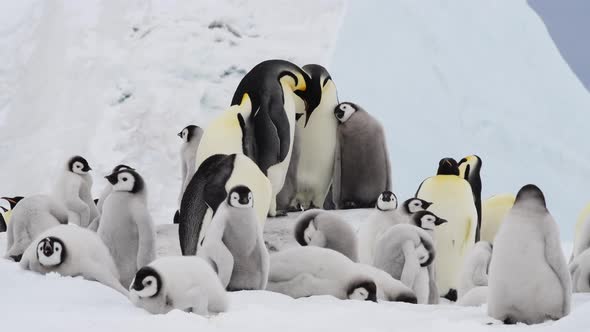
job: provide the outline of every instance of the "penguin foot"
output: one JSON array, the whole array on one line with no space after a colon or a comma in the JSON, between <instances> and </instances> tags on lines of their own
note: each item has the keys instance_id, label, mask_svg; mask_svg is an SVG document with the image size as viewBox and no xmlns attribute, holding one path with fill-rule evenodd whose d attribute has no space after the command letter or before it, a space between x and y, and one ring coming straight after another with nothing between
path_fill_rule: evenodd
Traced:
<instances>
[{"instance_id":1,"label":"penguin foot","mask_svg":"<svg viewBox=\"0 0 590 332\"><path fill-rule=\"evenodd\" d=\"M300 204L295 205L297 206L289 206L286 211L289 212L301 212L303 210Z\"/></svg>"},{"instance_id":2,"label":"penguin foot","mask_svg":"<svg viewBox=\"0 0 590 332\"><path fill-rule=\"evenodd\" d=\"M445 298L449 300L449 301L456 302L457 300L457 293L456 289L450 289L447 294L443 296Z\"/></svg>"},{"instance_id":3,"label":"penguin foot","mask_svg":"<svg viewBox=\"0 0 590 332\"><path fill-rule=\"evenodd\" d=\"M358 204L356 202L352 201L347 201L343 203L342 208L343 209L354 209L358 207Z\"/></svg>"},{"instance_id":4,"label":"penguin foot","mask_svg":"<svg viewBox=\"0 0 590 332\"><path fill-rule=\"evenodd\" d=\"M282 217L287 216L287 210L277 210L275 216L273 217Z\"/></svg>"}]
</instances>

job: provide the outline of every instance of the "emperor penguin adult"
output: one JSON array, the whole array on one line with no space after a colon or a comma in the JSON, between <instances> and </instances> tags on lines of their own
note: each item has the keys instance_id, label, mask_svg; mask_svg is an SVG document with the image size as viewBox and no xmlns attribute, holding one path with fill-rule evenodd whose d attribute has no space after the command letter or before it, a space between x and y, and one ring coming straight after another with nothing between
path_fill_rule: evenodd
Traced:
<instances>
[{"instance_id":1,"label":"emperor penguin adult","mask_svg":"<svg viewBox=\"0 0 590 332\"><path fill-rule=\"evenodd\" d=\"M251 290L264 290L268 281L269 265L269 254L263 239L263 231L253 208L255 198L249 188L241 184L230 189L226 199L218 208L205 235L202 247L197 255L210 262L215 268L223 285L228 291Z\"/></svg>"},{"instance_id":2,"label":"emperor penguin adult","mask_svg":"<svg viewBox=\"0 0 590 332\"><path fill-rule=\"evenodd\" d=\"M180 152L181 160L181 171L182 183L181 190L179 195L178 204L180 206L183 194L190 180L196 171L196 158L198 149L203 133L203 129L196 125L188 125L177 134L182 141Z\"/></svg>"},{"instance_id":3,"label":"emperor penguin adult","mask_svg":"<svg viewBox=\"0 0 590 332\"><path fill-rule=\"evenodd\" d=\"M444 158L439 163L437 175L423 181L417 191L416 197L420 198L433 203L429 210L439 217L449 221L435 229L434 236L436 240L437 265L436 272L437 286L442 296L452 301L457 301L457 289L459 282L459 275L465 256L469 253L475 242L475 235L477 224L477 211L471 186L467 181L459 176L460 172L457 162L451 158Z\"/></svg>"},{"instance_id":4,"label":"emperor penguin adult","mask_svg":"<svg viewBox=\"0 0 590 332\"><path fill-rule=\"evenodd\" d=\"M319 209L313 209L305 212L299 216L296 222L294 230L294 235L297 242L303 246L316 246L331 249L339 252L343 254L353 261L358 263L358 250L357 237L353 228L346 221L336 214Z\"/></svg>"},{"instance_id":5,"label":"emperor penguin adult","mask_svg":"<svg viewBox=\"0 0 590 332\"><path fill-rule=\"evenodd\" d=\"M1 214L6 226L7 226L10 221L12 214L12 212L17 205L24 197L22 196L15 196L13 197L1 197L0 200L6 201L8 205L4 206L0 206L3 212Z\"/></svg>"},{"instance_id":6,"label":"emperor penguin adult","mask_svg":"<svg viewBox=\"0 0 590 332\"><path fill-rule=\"evenodd\" d=\"M93 181L89 173L92 169L86 159L80 156L73 156L68 160L55 189L56 198L63 203L68 210L69 222L87 228L99 214L98 209L91 194Z\"/></svg>"},{"instance_id":7,"label":"emperor penguin adult","mask_svg":"<svg viewBox=\"0 0 590 332\"><path fill-rule=\"evenodd\" d=\"M482 205L481 198L482 184L480 174L482 163L481 158L476 155L470 155L460 160L459 164L460 176L467 180L471 186L474 198L475 205L478 215L476 232L475 237L475 242L480 241L480 237L482 217Z\"/></svg>"},{"instance_id":8,"label":"emperor penguin adult","mask_svg":"<svg viewBox=\"0 0 590 332\"><path fill-rule=\"evenodd\" d=\"M265 176L269 179L272 186L272 196L269 216L276 216L276 197L281 190L283 186L290 162L295 130L296 113L302 113L306 110L296 110L294 98L296 93L302 96L306 96L310 78L302 69L292 63L282 60L267 60L257 65L248 72L239 84L233 96L230 109L222 114L205 129L198 153L196 164L198 168L202 162L212 155L221 153L226 154L239 153L247 155L256 163ZM308 100L307 107L312 107L307 97L303 98Z\"/></svg>"},{"instance_id":9,"label":"emperor penguin adult","mask_svg":"<svg viewBox=\"0 0 590 332\"><path fill-rule=\"evenodd\" d=\"M308 108L301 120L297 121L298 128L301 132L301 145L297 171L297 187L296 204L300 205L305 209L324 207L324 201L331 185L334 171L334 160L336 148L338 121L334 116L334 110L338 104L338 99L336 87L326 68L316 64L308 64L302 68L311 78L311 83L308 87L309 93L314 100L319 100L319 104L314 109Z\"/></svg>"},{"instance_id":10,"label":"emperor penguin adult","mask_svg":"<svg viewBox=\"0 0 590 332\"><path fill-rule=\"evenodd\" d=\"M579 215L575 226L574 237L574 242L572 255L572 259L576 256L580 254L587 249L590 248L590 204L586 205Z\"/></svg>"},{"instance_id":11,"label":"emperor penguin adult","mask_svg":"<svg viewBox=\"0 0 590 332\"><path fill-rule=\"evenodd\" d=\"M492 196L485 200L482 205L482 223L481 227L480 240L488 242L493 244L496 235L504 219L513 206L516 196L510 193L505 193Z\"/></svg>"},{"instance_id":12,"label":"emperor penguin adult","mask_svg":"<svg viewBox=\"0 0 590 332\"><path fill-rule=\"evenodd\" d=\"M92 231L72 224L67 225L60 225L49 229L39 235L26 250L20 262L21 268L44 274L55 272L63 276L81 276L85 279L95 281L112 288L127 297L128 293L119 280L119 273L109 250L96 233Z\"/></svg>"},{"instance_id":13,"label":"emperor penguin adult","mask_svg":"<svg viewBox=\"0 0 590 332\"><path fill-rule=\"evenodd\" d=\"M153 261L156 257L156 234L154 224L146 204L147 190L144 180L135 170L124 169L105 177L113 186L113 191L106 199L103 207L103 211L98 228L97 233L110 250L120 274L120 280L123 287L128 288L137 271L142 267Z\"/></svg>"},{"instance_id":14,"label":"emperor penguin adult","mask_svg":"<svg viewBox=\"0 0 590 332\"><path fill-rule=\"evenodd\" d=\"M59 225L68 223L68 210L59 202L54 197L45 195L31 195L21 200L15 207L7 227L7 244L5 257L13 259L15 261L19 261L24 252L30 244L38 235L46 230Z\"/></svg>"},{"instance_id":15,"label":"emperor penguin adult","mask_svg":"<svg viewBox=\"0 0 590 332\"><path fill-rule=\"evenodd\" d=\"M216 314L227 310L228 304L228 297L225 290L212 267L201 258L193 256L171 256L160 258L146 266L142 267L137 273L131 285L129 297L132 303L144 309L153 314L165 314L175 309L191 312L202 315Z\"/></svg>"},{"instance_id":16,"label":"emperor penguin adult","mask_svg":"<svg viewBox=\"0 0 590 332\"><path fill-rule=\"evenodd\" d=\"M334 109L334 113L339 123L337 131L337 142L334 166L334 173L332 189L332 198L337 209L364 208L374 207L379 194L387 190L391 190L391 168L384 130L380 123L367 112L358 105L348 102L342 102Z\"/></svg>"},{"instance_id":17,"label":"emperor penguin adult","mask_svg":"<svg viewBox=\"0 0 590 332\"><path fill-rule=\"evenodd\" d=\"M570 275L562 251L558 227L546 206L545 196L537 186L529 184L521 188L518 193L513 207L507 216L496 237L489 272L488 303L488 315L507 324L523 323L532 324L542 323L547 320L557 320L570 313L572 288Z\"/></svg>"},{"instance_id":18,"label":"emperor penguin adult","mask_svg":"<svg viewBox=\"0 0 590 332\"><path fill-rule=\"evenodd\" d=\"M179 223L179 237L182 255L196 255L199 246L202 242L211 221L219 206L227 197L228 192L237 185L243 185L249 188L255 198L253 205L256 216L261 228L266 220L270 204L272 191L270 182L254 162L248 157L242 154L218 154L210 157L202 163L189 183L183 197L178 217Z\"/></svg>"}]
</instances>

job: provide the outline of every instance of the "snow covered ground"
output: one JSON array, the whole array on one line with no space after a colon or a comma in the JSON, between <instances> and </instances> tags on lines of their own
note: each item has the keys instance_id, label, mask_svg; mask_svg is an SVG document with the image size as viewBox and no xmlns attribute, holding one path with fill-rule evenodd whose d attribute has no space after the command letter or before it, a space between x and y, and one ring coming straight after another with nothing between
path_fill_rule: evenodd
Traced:
<instances>
[{"instance_id":1,"label":"snow covered ground","mask_svg":"<svg viewBox=\"0 0 590 332\"><path fill-rule=\"evenodd\" d=\"M553 331L586 332L590 323L590 295L575 294L572 315L557 322L549 322L531 327L524 325L511 326L487 325L494 322L486 314L486 307L465 308L447 304L433 306L398 303L375 303L351 301L342 301L326 296L294 300L284 295L261 291L230 293L230 308L228 312L208 318L177 311L164 315L153 316L131 304L125 297L108 287L79 278L61 277L55 274L43 276L21 269L14 263L0 258L0 315L1 326L20 331L83 331L160 331L172 328L176 331L301 331L405 331L409 332L442 331L465 332L496 331ZM297 216L293 214L285 218L269 219L265 232L265 239L278 249L294 245L290 231ZM177 233L174 225L160 225L158 233L159 255L179 254ZM338 212L356 227L367 214L367 210ZM5 252L5 233L0 233L0 257Z\"/></svg>"}]
</instances>

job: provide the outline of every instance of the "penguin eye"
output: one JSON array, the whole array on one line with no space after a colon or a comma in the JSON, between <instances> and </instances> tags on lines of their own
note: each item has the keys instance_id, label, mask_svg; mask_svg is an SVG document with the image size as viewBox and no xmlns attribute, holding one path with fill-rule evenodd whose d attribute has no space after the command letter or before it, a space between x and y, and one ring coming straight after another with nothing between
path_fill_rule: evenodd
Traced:
<instances>
[{"instance_id":1,"label":"penguin eye","mask_svg":"<svg viewBox=\"0 0 590 332\"><path fill-rule=\"evenodd\" d=\"M151 279L150 281L149 279L147 282L146 280L146 285L150 286L152 283Z\"/></svg>"},{"instance_id":2,"label":"penguin eye","mask_svg":"<svg viewBox=\"0 0 590 332\"><path fill-rule=\"evenodd\" d=\"M127 181L127 177L123 177L122 179L125 183Z\"/></svg>"}]
</instances>

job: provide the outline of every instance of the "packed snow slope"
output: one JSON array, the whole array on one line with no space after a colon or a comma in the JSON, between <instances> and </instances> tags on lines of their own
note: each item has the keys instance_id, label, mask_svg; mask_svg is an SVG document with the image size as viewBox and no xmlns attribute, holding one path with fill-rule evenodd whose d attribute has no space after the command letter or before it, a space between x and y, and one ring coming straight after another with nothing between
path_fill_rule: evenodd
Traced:
<instances>
[{"instance_id":1,"label":"packed snow slope","mask_svg":"<svg viewBox=\"0 0 590 332\"><path fill-rule=\"evenodd\" d=\"M331 73L338 87L340 101L355 101L384 122L392 160L394 190L404 198L414 194L422 179L435 174L439 158L450 156L457 158L476 153L482 158L483 199L498 193L515 192L526 183L535 183L545 192L549 208L559 222L563 239L572 239L573 225L578 213L590 199L590 157L587 138L590 125L590 96L561 56L542 21L524 0L504 1L423 1L403 0L385 1L350 1L334 56Z\"/></svg>"},{"instance_id":2,"label":"packed snow slope","mask_svg":"<svg viewBox=\"0 0 590 332\"><path fill-rule=\"evenodd\" d=\"M301 65L308 63L329 64L345 7L343 1L305 1L267 0L252 2L236 0L167 1L159 0L110 1L61 1L25 0L0 2L0 156L0 196L27 195L52 191L57 171L71 154L86 156L94 170L96 196L107 182L102 177L120 162L136 167L146 180L150 194L150 207L157 223L171 223L181 182L179 152L181 141L175 134L188 124L206 125L211 118L228 107L238 82L252 66L266 59L283 58Z\"/></svg>"}]
</instances>

